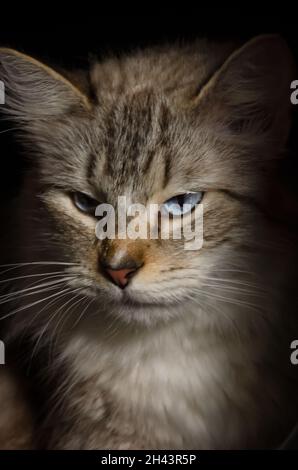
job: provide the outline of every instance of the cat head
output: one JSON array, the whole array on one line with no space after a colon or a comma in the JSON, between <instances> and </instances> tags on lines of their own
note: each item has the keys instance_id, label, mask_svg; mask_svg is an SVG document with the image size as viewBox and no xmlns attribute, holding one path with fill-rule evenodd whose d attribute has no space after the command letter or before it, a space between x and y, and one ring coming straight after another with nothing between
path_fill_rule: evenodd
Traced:
<instances>
[{"instance_id":1,"label":"cat head","mask_svg":"<svg viewBox=\"0 0 298 470\"><path fill-rule=\"evenodd\" d=\"M269 183L274 174L275 164L284 153L290 126L290 84L293 78L293 66L290 52L282 39L273 35L256 37L237 50L232 44L221 46L200 41L188 46L165 46L94 64L82 82L76 75L61 74L25 55L10 49L0 49L0 78L5 84L5 103L3 110L11 120L16 121L31 156L32 170L26 180L23 202L23 208L39 215L31 224L24 218L21 238L35 240L47 253L47 258L71 263L64 269L70 277L67 284L106 304L123 319L150 322L156 319L166 319L182 311L188 302L195 302L200 307L208 304L208 285L217 279L215 293L220 301L218 278L229 284L246 269L250 273L256 271L251 254L262 242ZM172 202L192 202L203 205L203 246L196 250L186 250L184 239L163 239L160 235L155 239L97 239L95 208L100 203L111 204L117 216L119 196L126 197L128 203L159 204L169 210ZM190 209L185 217L191 227L195 222L195 213ZM27 252L26 257L39 261L34 254Z\"/></svg>"}]
</instances>

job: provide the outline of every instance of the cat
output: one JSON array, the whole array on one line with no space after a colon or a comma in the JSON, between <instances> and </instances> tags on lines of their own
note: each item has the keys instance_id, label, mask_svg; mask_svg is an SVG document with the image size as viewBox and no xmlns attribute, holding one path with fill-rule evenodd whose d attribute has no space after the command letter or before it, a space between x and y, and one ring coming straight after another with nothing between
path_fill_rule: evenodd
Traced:
<instances>
[{"instance_id":1,"label":"cat","mask_svg":"<svg viewBox=\"0 0 298 470\"><path fill-rule=\"evenodd\" d=\"M31 384L41 398L35 412L33 438L35 447L53 449L227 449L277 447L298 420L296 369L290 363L290 343L297 335L295 274L297 237L283 209L284 193L279 167L286 152L291 122L290 84L295 77L294 61L286 43L278 35L263 35L242 44L197 40L190 44L165 44L93 62L87 72L57 71L24 54L10 49L0 49L0 78L5 84L5 116L14 123L30 161L19 197L9 211L12 222L6 230L10 244L2 244L9 260L2 269L3 291L2 319L6 319L5 340L16 348L21 337L26 337L25 363L36 362L37 380ZM108 203L117 209L118 195L145 205L157 203L169 208L168 201L184 201L188 194L197 194L203 207L203 246L200 250L185 251L183 239L97 239L94 212L99 203Z\"/></svg>"}]
</instances>

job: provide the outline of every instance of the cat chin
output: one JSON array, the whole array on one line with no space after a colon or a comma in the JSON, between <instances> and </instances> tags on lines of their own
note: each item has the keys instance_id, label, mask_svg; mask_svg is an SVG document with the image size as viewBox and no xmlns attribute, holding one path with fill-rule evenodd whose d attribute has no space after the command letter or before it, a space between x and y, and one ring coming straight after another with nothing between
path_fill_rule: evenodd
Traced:
<instances>
[{"instance_id":1,"label":"cat chin","mask_svg":"<svg viewBox=\"0 0 298 470\"><path fill-rule=\"evenodd\" d=\"M115 286L105 287L107 286L100 286L95 284L85 287L84 294L97 300L99 305L116 306L119 308L121 306L128 309L139 308L156 308L158 309L176 306L183 303L188 303L189 295L186 295L182 288L179 293L176 288L175 296L166 291L156 291L153 287L151 291L147 288L142 289L130 288L122 290Z\"/></svg>"},{"instance_id":2,"label":"cat chin","mask_svg":"<svg viewBox=\"0 0 298 470\"><path fill-rule=\"evenodd\" d=\"M143 289L132 287L122 290L115 286L111 286L108 288L101 286L95 284L86 289L85 293L88 297L93 298L95 304L98 311L98 317L102 319L102 313L104 313L105 322L109 323L115 317L126 324L133 324L135 323L146 326L152 326L162 323L167 323L172 320L179 318L185 319L187 314L193 317L197 317L201 318L204 314L198 302L194 300L195 296L190 297L190 293L182 289L175 291L175 295L171 295L169 292L154 290L154 285L151 289ZM92 303L90 311L92 312L95 306Z\"/></svg>"},{"instance_id":3,"label":"cat chin","mask_svg":"<svg viewBox=\"0 0 298 470\"><path fill-rule=\"evenodd\" d=\"M192 316L197 316L198 312L198 305L186 299L181 294L181 301L175 298L159 296L155 294L146 293L132 290L131 291L127 291L123 292L121 298L116 300L115 297L109 307L108 315L115 318L115 317L127 324L139 324L140 326L151 327L163 323L167 323L180 318L183 320L188 313Z\"/></svg>"},{"instance_id":4,"label":"cat chin","mask_svg":"<svg viewBox=\"0 0 298 470\"><path fill-rule=\"evenodd\" d=\"M146 326L150 326L162 322L166 322L180 315L181 308L185 313L185 306L181 298L181 303L169 298L159 298L154 294L139 292L133 290L121 291L119 288L103 290L96 285L94 289L86 289L85 295L93 299L94 303L92 303L90 309L91 316L94 320L94 305L98 312L97 317L101 323L105 317L104 323L109 323L116 318L126 324L138 323ZM86 319L88 323L88 314L86 314ZM176 308L172 308L175 303Z\"/></svg>"},{"instance_id":5,"label":"cat chin","mask_svg":"<svg viewBox=\"0 0 298 470\"><path fill-rule=\"evenodd\" d=\"M155 304L143 304L135 302L136 303L131 302L131 303L122 304L121 306L115 307L109 312L111 316L118 319L126 324L130 325L135 324L146 327L153 327L161 323L167 323L174 319L177 315L173 314L172 310L164 305L159 306Z\"/></svg>"},{"instance_id":6,"label":"cat chin","mask_svg":"<svg viewBox=\"0 0 298 470\"><path fill-rule=\"evenodd\" d=\"M154 294L150 294L150 292L145 293L141 292L137 292L132 290L133 291L128 291L124 292L121 301L122 304L132 308L137 307L135 308L143 307L156 308L160 309L164 307L171 306L177 304L177 298L176 301L170 296L161 296Z\"/></svg>"}]
</instances>

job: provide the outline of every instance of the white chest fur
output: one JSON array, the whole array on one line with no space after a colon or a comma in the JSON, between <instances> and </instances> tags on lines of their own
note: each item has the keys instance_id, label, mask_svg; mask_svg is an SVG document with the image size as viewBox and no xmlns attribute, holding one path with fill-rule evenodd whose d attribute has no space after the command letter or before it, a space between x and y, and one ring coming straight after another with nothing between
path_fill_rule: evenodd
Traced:
<instances>
[{"instance_id":1,"label":"white chest fur","mask_svg":"<svg viewBox=\"0 0 298 470\"><path fill-rule=\"evenodd\" d=\"M247 408L250 397L245 395L247 377L254 377L251 373L245 374L243 366L245 361L240 343L230 336L217 336L209 330L199 330L194 320L190 317L152 330L130 335L126 333L113 335L79 333L71 337L63 355L73 366L73 372L77 381L86 383L86 396L80 403L80 412L99 425L105 413L105 399L114 411L109 414L110 427L126 429L127 434L137 434L147 441L147 445L179 448L188 447L204 448L225 446L234 439L237 432L241 440L238 423L242 405ZM250 366L249 361L245 364L246 371ZM246 353L249 359L249 352L247 348Z\"/></svg>"}]
</instances>

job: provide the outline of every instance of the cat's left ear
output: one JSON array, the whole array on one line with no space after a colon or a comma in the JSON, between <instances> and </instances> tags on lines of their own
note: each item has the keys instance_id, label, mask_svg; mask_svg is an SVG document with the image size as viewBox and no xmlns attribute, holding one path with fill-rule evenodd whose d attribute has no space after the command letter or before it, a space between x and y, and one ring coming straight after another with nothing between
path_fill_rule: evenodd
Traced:
<instances>
[{"instance_id":1,"label":"cat's left ear","mask_svg":"<svg viewBox=\"0 0 298 470\"><path fill-rule=\"evenodd\" d=\"M290 97L290 86L295 77L295 69L292 55L285 41L279 35L263 35L252 39L234 52L215 73L199 93L192 104L198 109L203 109L206 117L210 119L212 123L217 122L217 129L224 129L234 135L250 136L268 137L280 145L284 145L290 128L290 110L291 106Z\"/></svg>"},{"instance_id":2,"label":"cat's left ear","mask_svg":"<svg viewBox=\"0 0 298 470\"><path fill-rule=\"evenodd\" d=\"M0 80L4 83L5 97L5 103L1 107L10 117L17 120L25 123L37 119L45 120L46 119L56 118L60 115L75 111L89 110L91 106L87 97L67 79L49 67L36 60L31 57L14 50L5 48L0 48Z\"/></svg>"}]
</instances>

